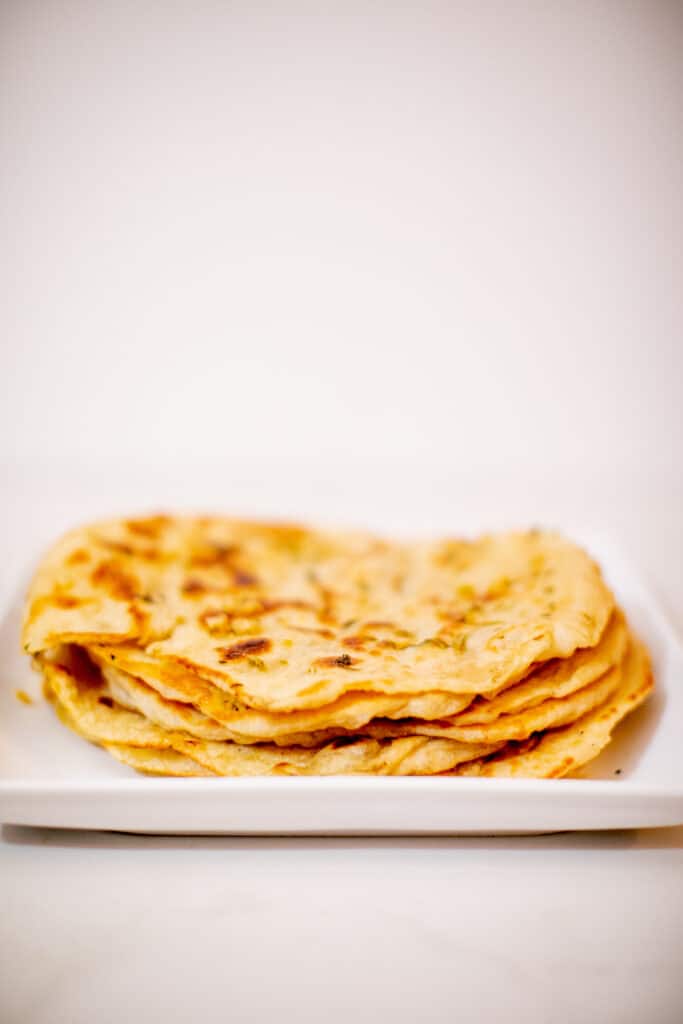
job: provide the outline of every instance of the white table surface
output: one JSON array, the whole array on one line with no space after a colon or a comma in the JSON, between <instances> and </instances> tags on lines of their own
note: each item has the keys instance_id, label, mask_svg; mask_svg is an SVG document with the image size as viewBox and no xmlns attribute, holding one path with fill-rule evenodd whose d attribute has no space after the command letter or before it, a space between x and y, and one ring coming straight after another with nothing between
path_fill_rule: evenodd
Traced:
<instances>
[{"instance_id":1,"label":"white table surface","mask_svg":"<svg viewBox=\"0 0 683 1024\"><path fill-rule=\"evenodd\" d=\"M0 959L4 981L0 988L3 1023L47 1024L139 1020L155 1022L213 1021L326 1020L602 1022L678 1022L683 1006L683 828L511 838L305 839L147 837L4 827L0 844ZM345 497L333 470L294 463L231 467L230 505L268 514L274 497L293 514L303 505L320 518L355 521L370 507L377 522L417 530L426 489L430 495L430 529L486 522L489 493L505 479L440 483L423 468L404 466L391 473L376 465L362 476L361 499ZM174 474L110 465L95 489L84 467L3 467L8 495L0 523L8 585L56 528L115 507L180 502L180 485ZM647 483L654 529L643 531L642 487L631 479L591 481L591 522L601 528L612 522L615 539L628 550L676 624L680 624L683 598L679 573L681 496L670 480ZM509 521L571 522L579 519L583 500L572 484L527 477L506 488ZM205 468L181 474L208 506L227 505L228 497ZM407 473L419 484L397 518L397 488Z\"/></svg>"},{"instance_id":2,"label":"white table surface","mask_svg":"<svg viewBox=\"0 0 683 1024\"><path fill-rule=\"evenodd\" d=\"M314 1021L327 1020L603 1022L675 1024L681 1020L683 927L683 830L506 839L233 839L147 838L5 829L0 854L3 900L0 934L4 965L3 1020L72 1024L89 1021Z\"/></svg>"}]
</instances>

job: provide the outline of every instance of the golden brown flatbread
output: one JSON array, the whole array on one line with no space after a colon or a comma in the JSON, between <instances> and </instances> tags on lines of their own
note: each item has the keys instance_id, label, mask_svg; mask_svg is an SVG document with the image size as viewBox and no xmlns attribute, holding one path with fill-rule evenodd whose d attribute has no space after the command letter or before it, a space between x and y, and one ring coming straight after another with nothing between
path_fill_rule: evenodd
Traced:
<instances>
[{"instance_id":1,"label":"golden brown flatbread","mask_svg":"<svg viewBox=\"0 0 683 1024\"><path fill-rule=\"evenodd\" d=\"M463 711L452 716L440 714L440 718L451 718L452 724L460 726L483 725L496 720L502 715L509 715L535 707L546 700L563 698L592 683L621 661L626 651L628 643L628 629L622 612L616 609L603 635L595 646L578 650L568 658L550 660L533 669L523 680L491 697L478 697Z\"/></svg>"},{"instance_id":2,"label":"golden brown flatbread","mask_svg":"<svg viewBox=\"0 0 683 1024\"><path fill-rule=\"evenodd\" d=\"M184 777L204 776L215 777L215 773L203 768L191 759L173 750L166 750L128 746L121 744L108 743L103 745L107 751L124 764L144 774L163 776Z\"/></svg>"},{"instance_id":3,"label":"golden brown flatbread","mask_svg":"<svg viewBox=\"0 0 683 1024\"><path fill-rule=\"evenodd\" d=\"M22 643L43 674L46 689L64 723L126 764L150 775L430 774L559 776L596 756L618 720L645 697L652 683L647 655L630 631L597 567L586 553L555 533L536 530L430 542L391 542L366 533L319 531L307 527L211 517L158 516L96 523L67 534L46 556L32 583L24 615Z\"/></svg>"},{"instance_id":4,"label":"golden brown flatbread","mask_svg":"<svg viewBox=\"0 0 683 1024\"><path fill-rule=\"evenodd\" d=\"M25 649L34 654L62 643L84 645L129 643L163 664L185 669L215 684L241 705L274 712L319 708L353 692L405 695L438 692L460 695L494 693L523 678L535 663L567 656L600 640L614 603L596 565L582 550L554 533L534 531L486 536L479 539L402 544L363 534L321 532L302 527L209 518L158 517L96 524L68 535L48 554L31 587L23 631Z\"/></svg>"},{"instance_id":5,"label":"golden brown flatbread","mask_svg":"<svg viewBox=\"0 0 683 1024\"><path fill-rule=\"evenodd\" d=\"M558 778L575 771L595 758L609 742L614 729L622 719L645 700L653 686L652 670L647 652L640 642L634 641L630 647L622 668L620 685L603 704L566 726L537 734L529 741L520 745L511 744L493 756L477 760L456 770L455 774L482 777L517 777Z\"/></svg>"},{"instance_id":6,"label":"golden brown flatbread","mask_svg":"<svg viewBox=\"0 0 683 1024\"><path fill-rule=\"evenodd\" d=\"M215 740L232 739L238 742L262 742L314 746L340 735L358 733L380 737L420 734L461 738L458 729L488 725L505 717L505 739L519 738L515 714L544 704L544 712L568 720L576 704L561 705L560 699L588 686L618 662L626 650L627 630L622 613L616 612L595 648L579 650L567 659L556 659L542 665L523 681L490 698L477 698L472 704L470 695L427 694L418 696L349 693L327 707L280 714L249 709L232 710L224 695L205 680L195 684L187 671L181 685L160 684L153 670L149 671L144 661L122 655L117 647L89 649L118 703L136 710L163 727L184 730L200 738ZM139 670L141 677L151 681L151 687L129 672L120 671L122 666ZM430 731L429 724L432 719L440 719ZM189 706L188 696L195 698L195 706ZM402 719L394 724L384 719ZM528 721L541 721L538 715ZM176 700L176 693L186 700ZM464 704L467 710L457 713Z\"/></svg>"},{"instance_id":7,"label":"golden brown flatbread","mask_svg":"<svg viewBox=\"0 0 683 1024\"><path fill-rule=\"evenodd\" d=\"M384 694L351 691L329 704L321 707L289 712L271 712L247 707L213 684L176 665L171 672L148 655L137 653L127 645L117 647L96 645L88 648L88 653L109 680L115 680L132 694L135 682L143 683L168 702L193 706L212 722L213 728L223 724L225 735L239 734L247 742L255 742L331 728L354 731L375 717L402 718L412 716L425 719L440 718L455 714L472 703L472 696L433 692L421 694ZM176 708L186 723L199 721L196 717ZM138 687L135 691L140 699L151 697Z\"/></svg>"},{"instance_id":8,"label":"golden brown flatbread","mask_svg":"<svg viewBox=\"0 0 683 1024\"><path fill-rule=\"evenodd\" d=\"M175 752L193 760L202 769L197 774L211 773L229 776L284 774L433 774L449 770L466 760L482 756L496 749L495 745L468 745L449 740L415 737L384 741L344 738L314 749L299 747L280 747L273 744L243 745L231 742L208 742L182 732L168 731L150 722L138 714L113 704L99 675L83 655L71 648L56 651L54 660L38 657L48 691L64 723L88 740L103 745L122 760L132 761L130 747L155 751L154 772L161 772L165 763L179 764L176 758L169 759L164 753Z\"/></svg>"}]
</instances>

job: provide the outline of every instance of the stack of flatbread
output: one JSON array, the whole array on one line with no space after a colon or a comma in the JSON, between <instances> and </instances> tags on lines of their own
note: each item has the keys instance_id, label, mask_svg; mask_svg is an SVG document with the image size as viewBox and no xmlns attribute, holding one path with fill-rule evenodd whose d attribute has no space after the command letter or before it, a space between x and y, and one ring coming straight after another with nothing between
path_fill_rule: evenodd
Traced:
<instances>
[{"instance_id":1,"label":"stack of flatbread","mask_svg":"<svg viewBox=\"0 0 683 1024\"><path fill-rule=\"evenodd\" d=\"M44 677L44 687L64 723L123 762L145 773L182 776L371 774L560 777L588 762L608 743L615 724L644 699L653 684L647 653L628 627L596 565L584 551L553 532L533 531L404 544L365 534L328 532L296 526L214 518L158 516L102 522L69 533L47 554L31 586L25 613L22 644Z\"/></svg>"}]
</instances>

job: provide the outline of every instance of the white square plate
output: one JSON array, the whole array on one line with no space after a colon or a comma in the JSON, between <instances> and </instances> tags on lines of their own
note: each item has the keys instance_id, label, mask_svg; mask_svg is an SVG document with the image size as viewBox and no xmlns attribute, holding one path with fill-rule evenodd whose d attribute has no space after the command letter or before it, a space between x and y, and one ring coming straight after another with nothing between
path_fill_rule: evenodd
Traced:
<instances>
[{"instance_id":1,"label":"white square plate","mask_svg":"<svg viewBox=\"0 0 683 1024\"><path fill-rule=\"evenodd\" d=\"M649 645L654 660L657 688L647 703L620 726L605 753L585 769L583 778L567 780L501 780L489 779L338 777L333 778L161 779L141 777L63 727L40 695L40 684L19 647L20 598L7 610L0 627L0 821L13 824L178 834L489 834L663 826L683 823L683 652L666 620L621 555L608 543L593 540L587 545L601 565L633 627ZM35 701L29 706L17 700L16 690L25 690Z\"/></svg>"}]
</instances>

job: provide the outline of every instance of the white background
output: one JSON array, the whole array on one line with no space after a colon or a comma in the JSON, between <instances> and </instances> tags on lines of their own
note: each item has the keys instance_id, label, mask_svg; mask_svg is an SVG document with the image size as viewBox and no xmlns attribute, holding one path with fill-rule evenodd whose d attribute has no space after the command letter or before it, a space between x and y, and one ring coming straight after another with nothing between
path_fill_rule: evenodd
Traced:
<instances>
[{"instance_id":1,"label":"white background","mask_svg":"<svg viewBox=\"0 0 683 1024\"><path fill-rule=\"evenodd\" d=\"M429 456L459 466L560 466L568 472L640 465L671 472L683 424L680 399L683 131L683 11L674 3L335 3L6 2L1 17L3 307L2 322L2 446L13 456L180 457L325 453Z\"/></svg>"},{"instance_id":2,"label":"white background","mask_svg":"<svg viewBox=\"0 0 683 1024\"><path fill-rule=\"evenodd\" d=\"M6 0L0 7L0 445L3 594L53 534L87 515L168 504L325 519L401 530L466 529L516 522L549 522L610 532L625 547L678 625L683 626L682 342L683 320L683 10L678 2L510 3L421 3L25 2ZM199 1005L206 1020L292 1018L427 1019L678 1021L682 1015L682 832L537 840L352 841L158 840L73 837L5 830L0 848L0 962L11 963L11 985L0 983L3 1022L115 1020L188 1020Z\"/></svg>"}]
</instances>

